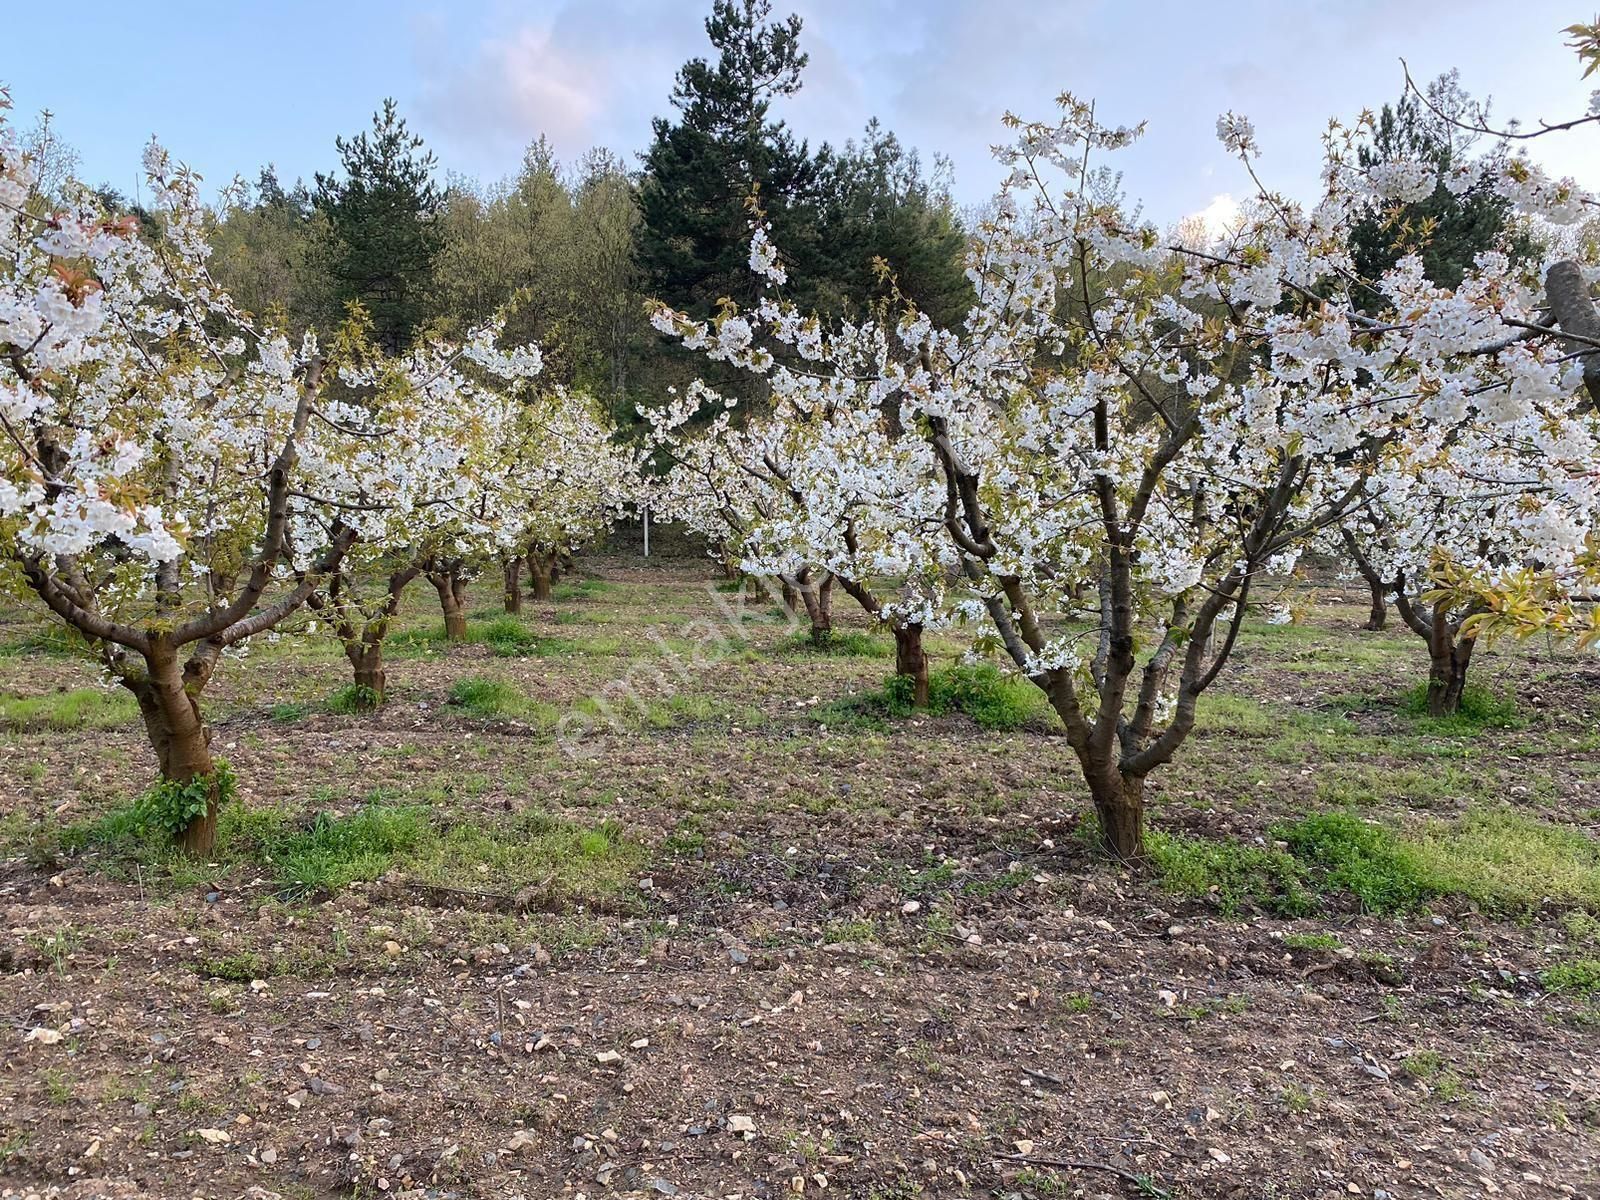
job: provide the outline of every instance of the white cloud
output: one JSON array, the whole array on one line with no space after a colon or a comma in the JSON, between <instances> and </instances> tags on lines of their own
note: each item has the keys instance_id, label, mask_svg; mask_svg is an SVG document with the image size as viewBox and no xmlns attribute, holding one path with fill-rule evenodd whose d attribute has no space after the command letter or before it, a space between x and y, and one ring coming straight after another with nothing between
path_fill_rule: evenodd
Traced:
<instances>
[{"instance_id":1,"label":"white cloud","mask_svg":"<svg viewBox=\"0 0 1600 1200\"><path fill-rule=\"evenodd\" d=\"M500 37L484 41L467 61L436 64L437 73L424 82L420 101L424 118L452 138L469 142L525 145L543 133L563 147L586 145L592 137L594 125L609 98L598 83L604 76L592 61L568 47L557 47L550 28L527 26Z\"/></svg>"},{"instance_id":2,"label":"white cloud","mask_svg":"<svg viewBox=\"0 0 1600 1200\"><path fill-rule=\"evenodd\" d=\"M1184 221L1195 221L1200 223L1208 237L1214 239L1222 237L1234 231L1239 226L1242 215L1241 205L1230 193L1222 193L1215 196L1204 208L1186 217Z\"/></svg>"}]
</instances>

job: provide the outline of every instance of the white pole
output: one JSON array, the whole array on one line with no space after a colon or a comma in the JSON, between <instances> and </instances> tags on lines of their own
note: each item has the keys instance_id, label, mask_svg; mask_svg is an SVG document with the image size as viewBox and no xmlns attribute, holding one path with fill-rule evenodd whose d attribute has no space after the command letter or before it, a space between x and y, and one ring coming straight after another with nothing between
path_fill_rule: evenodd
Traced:
<instances>
[{"instance_id":1,"label":"white pole","mask_svg":"<svg viewBox=\"0 0 1600 1200\"><path fill-rule=\"evenodd\" d=\"M647 503L643 510L643 532L644 536L643 547L643 556L648 559L650 552L649 544L650 530L650 511Z\"/></svg>"}]
</instances>

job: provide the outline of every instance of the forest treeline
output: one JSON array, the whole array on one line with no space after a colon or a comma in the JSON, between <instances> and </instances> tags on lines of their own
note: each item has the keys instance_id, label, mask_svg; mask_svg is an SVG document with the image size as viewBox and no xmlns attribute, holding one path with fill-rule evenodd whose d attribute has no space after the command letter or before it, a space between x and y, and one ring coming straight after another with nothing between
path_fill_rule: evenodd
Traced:
<instances>
[{"instance_id":1,"label":"forest treeline","mask_svg":"<svg viewBox=\"0 0 1600 1200\"><path fill-rule=\"evenodd\" d=\"M861 314L898 292L943 326L958 325L974 298L963 261L972 231L953 198L950 163L937 155L930 164L874 118L842 147L799 140L773 108L800 90L806 65L799 16L774 19L769 0L716 0L705 25L712 53L683 64L646 149L631 161L601 146L563 162L544 135L533 138L515 174L488 182L449 171L409 128L395 101L385 99L366 130L333 139L332 169L288 184L270 163L224 190L210 232L216 280L248 310L291 331L335 329L354 301L370 316L378 345L395 354L424 336L458 338L496 313L510 311L505 340L538 343L545 355L547 382L575 387L601 400L620 427L707 368L650 328L647 304L656 300L695 317L713 317L724 299L746 308L754 298L748 260L753 212L758 205L788 266L788 298L824 319ZM1407 252L1421 252L1430 279L1453 287L1473 256L1500 238L1508 205L1482 186L1459 196L1441 185L1429 199L1371 217L1353 232L1353 252L1372 278ZM1466 148L1448 118L1474 106L1451 73L1429 87L1426 104L1413 95L1383 109L1365 159L1420 155L1446 169ZM133 201L102 188L109 209L137 212Z\"/></svg>"},{"instance_id":2,"label":"forest treeline","mask_svg":"<svg viewBox=\"0 0 1600 1200\"><path fill-rule=\"evenodd\" d=\"M392 353L426 333L456 338L515 299L505 338L540 344L549 381L573 385L602 398L622 423L669 386L693 378L692 363L649 328L645 301L650 297L699 315L711 315L721 299L747 300L751 202L757 200L794 263L800 303L827 316L849 315L900 287L944 318L958 318L972 298L961 263L967 241L943 159L930 165L875 120L845 145L808 145L773 112L774 103L799 91L808 56L800 49L800 18L773 20L768 0L718 0L706 24L713 54L684 64L670 96L671 114L655 119L650 147L632 163L602 147L563 163L542 135L531 142L516 173L492 183L446 172L390 99L384 102L367 130L334 139L335 166L307 181L285 182L271 165L226 190L212 233L217 280L254 314L279 318L293 331L333 328L353 300L369 312L377 340Z\"/></svg>"}]
</instances>

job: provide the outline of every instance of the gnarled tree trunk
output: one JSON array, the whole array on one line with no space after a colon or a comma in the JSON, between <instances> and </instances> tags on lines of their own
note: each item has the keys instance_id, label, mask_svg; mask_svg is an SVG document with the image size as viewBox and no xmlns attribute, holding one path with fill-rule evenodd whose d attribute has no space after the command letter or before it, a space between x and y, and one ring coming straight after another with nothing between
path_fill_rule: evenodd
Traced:
<instances>
[{"instance_id":1,"label":"gnarled tree trunk","mask_svg":"<svg viewBox=\"0 0 1600 1200\"><path fill-rule=\"evenodd\" d=\"M528 554L528 565L533 600L546 603L552 599L558 559L556 553L539 547L530 547Z\"/></svg>"},{"instance_id":2,"label":"gnarled tree trunk","mask_svg":"<svg viewBox=\"0 0 1600 1200\"><path fill-rule=\"evenodd\" d=\"M1462 628L1468 618L1483 610L1474 604L1464 612L1453 616L1447 600L1439 600L1429 612L1414 602L1402 580L1395 593L1396 607L1402 618L1412 630L1427 640L1430 659L1430 668L1427 693L1428 714L1437 717L1451 715L1459 710L1464 692L1467 673L1475 643L1475 637L1462 635Z\"/></svg>"},{"instance_id":3,"label":"gnarled tree trunk","mask_svg":"<svg viewBox=\"0 0 1600 1200\"><path fill-rule=\"evenodd\" d=\"M1386 590L1376 583L1369 580L1370 604L1369 617L1363 628L1369 631L1381 631L1385 629L1387 621L1388 605Z\"/></svg>"},{"instance_id":4,"label":"gnarled tree trunk","mask_svg":"<svg viewBox=\"0 0 1600 1200\"><path fill-rule=\"evenodd\" d=\"M386 681L381 640L345 642L345 652L353 668L356 691L356 707L364 709L375 709L382 706L385 700L385 687Z\"/></svg>"},{"instance_id":5,"label":"gnarled tree trunk","mask_svg":"<svg viewBox=\"0 0 1600 1200\"><path fill-rule=\"evenodd\" d=\"M929 666L922 642L923 626L917 622L894 626L896 654L896 675L912 679L914 707L925 708L929 702Z\"/></svg>"},{"instance_id":6,"label":"gnarled tree trunk","mask_svg":"<svg viewBox=\"0 0 1600 1200\"><path fill-rule=\"evenodd\" d=\"M522 609L521 573L523 560L521 556L507 557L503 562L504 592L504 608L507 613L514 614L520 613Z\"/></svg>"},{"instance_id":7,"label":"gnarled tree trunk","mask_svg":"<svg viewBox=\"0 0 1600 1200\"><path fill-rule=\"evenodd\" d=\"M374 710L382 706L386 698L386 677L384 668L383 645L391 620L398 614L403 591L425 569L422 562L414 560L391 571L382 603L375 612L367 609L349 591L342 571L335 572L330 580L326 596L314 593L308 602L312 608L328 618L353 669L356 708Z\"/></svg>"},{"instance_id":8,"label":"gnarled tree trunk","mask_svg":"<svg viewBox=\"0 0 1600 1200\"><path fill-rule=\"evenodd\" d=\"M212 733L201 718L198 702L199 687L187 680L173 648L158 643L146 657L144 675L124 675L120 681L133 693L158 760L162 779L181 784L204 778L212 780L206 809L178 835L178 843L187 854L198 856L209 854L214 847L220 798L215 777L215 767L209 748Z\"/></svg>"},{"instance_id":9,"label":"gnarled tree trunk","mask_svg":"<svg viewBox=\"0 0 1600 1200\"><path fill-rule=\"evenodd\" d=\"M831 572L823 572L819 581L808 568L795 579L795 590L803 604L810 624L810 640L814 646L826 646L831 639L832 630L831 617L831 599L834 577Z\"/></svg>"},{"instance_id":10,"label":"gnarled tree trunk","mask_svg":"<svg viewBox=\"0 0 1600 1200\"><path fill-rule=\"evenodd\" d=\"M1354 534L1347 527L1341 529L1342 538L1353 564L1369 588L1370 601L1369 618L1363 628L1369 631L1381 631L1386 627L1389 593L1396 587L1396 581L1387 581L1381 577L1364 552Z\"/></svg>"},{"instance_id":11,"label":"gnarled tree trunk","mask_svg":"<svg viewBox=\"0 0 1600 1200\"><path fill-rule=\"evenodd\" d=\"M1427 698L1429 715L1437 717L1448 716L1459 711L1464 691L1468 668L1475 644L1475 638L1459 636L1459 624L1452 621L1436 606L1429 642L1430 668Z\"/></svg>"},{"instance_id":12,"label":"gnarled tree trunk","mask_svg":"<svg viewBox=\"0 0 1600 1200\"><path fill-rule=\"evenodd\" d=\"M1102 843L1109 852L1122 862L1138 862L1146 857L1144 838L1144 776L1123 773L1114 763L1086 763L1084 767L1098 821Z\"/></svg>"},{"instance_id":13,"label":"gnarled tree trunk","mask_svg":"<svg viewBox=\"0 0 1600 1200\"><path fill-rule=\"evenodd\" d=\"M445 570L428 572L428 577L435 587L439 597L445 625L446 639L451 642L464 642L467 636L467 623L465 607L466 581L457 567Z\"/></svg>"}]
</instances>

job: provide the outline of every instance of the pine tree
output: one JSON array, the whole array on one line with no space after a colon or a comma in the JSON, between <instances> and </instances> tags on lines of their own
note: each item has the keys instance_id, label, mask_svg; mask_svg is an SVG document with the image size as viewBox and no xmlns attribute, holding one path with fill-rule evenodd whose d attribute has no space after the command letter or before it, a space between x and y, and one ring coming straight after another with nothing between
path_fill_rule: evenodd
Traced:
<instances>
[{"instance_id":1,"label":"pine tree","mask_svg":"<svg viewBox=\"0 0 1600 1200\"><path fill-rule=\"evenodd\" d=\"M1363 167L1392 160L1421 160L1435 163L1439 181L1428 198L1370 213L1353 227L1349 243L1360 277L1374 281L1406 255L1419 254L1427 279L1442 287L1456 288L1479 253L1501 245L1516 257L1533 252L1526 235L1506 230L1512 206L1484 180L1457 194L1442 182L1448 171L1471 152L1474 136L1465 130L1467 118L1482 110L1460 87L1457 72L1450 71L1429 84L1424 99L1412 92L1380 110L1370 143L1359 150ZM1362 306L1382 306L1382 297L1370 291Z\"/></svg>"},{"instance_id":2,"label":"pine tree","mask_svg":"<svg viewBox=\"0 0 1600 1200\"><path fill-rule=\"evenodd\" d=\"M790 259L807 257L816 240L815 212L810 195L814 172L806 147L769 113L774 100L797 93L807 57L799 48L800 17L772 23L770 0L717 0L704 28L719 56L714 64L698 57L681 67L671 99L679 120L655 119L653 143L644 156L638 257L647 291L669 304L705 315L725 296L744 303L752 299L757 285L748 268L751 194L756 192L779 244ZM791 276L800 281L815 273L801 269Z\"/></svg>"},{"instance_id":3,"label":"pine tree","mask_svg":"<svg viewBox=\"0 0 1600 1200\"><path fill-rule=\"evenodd\" d=\"M339 303L358 300L369 310L378 343L392 352L405 348L429 314L434 269L442 240L437 219L444 199L431 178L436 162L419 137L409 133L391 98L374 117L372 131L336 140L344 177L317 174L314 204L328 224L322 254Z\"/></svg>"},{"instance_id":4,"label":"pine tree","mask_svg":"<svg viewBox=\"0 0 1600 1200\"><path fill-rule=\"evenodd\" d=\"M932 176L924 176L919 157L873 119L860 142L850 141L838 152L824 146L818 154L820 249L826 289L818 297L819 307L834 315L856 315L888 291L889 280L880 273L885 268L898 290L942 325L958 324L975 297L963 270L966 238L949 193L947 163L938 159Z\"/></svg>"}]
</instances>

